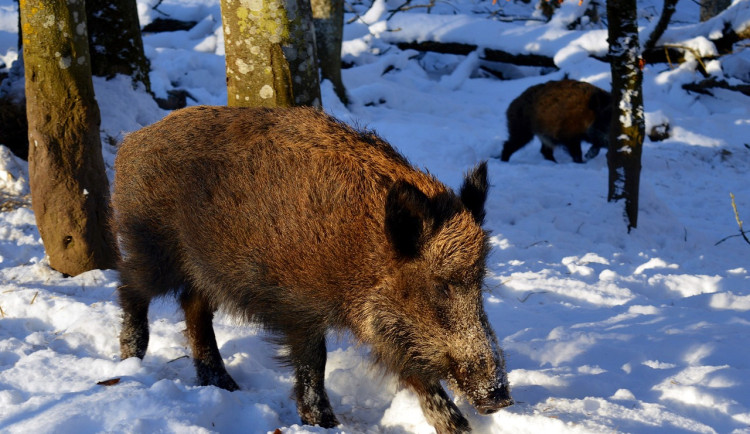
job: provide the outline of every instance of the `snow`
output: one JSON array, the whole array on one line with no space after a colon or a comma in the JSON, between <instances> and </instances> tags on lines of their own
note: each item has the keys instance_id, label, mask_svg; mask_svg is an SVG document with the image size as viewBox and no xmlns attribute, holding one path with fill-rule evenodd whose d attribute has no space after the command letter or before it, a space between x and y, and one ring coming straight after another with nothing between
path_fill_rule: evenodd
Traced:
<instances>
[{"instance_id":1,"label":"snow","mask_svg":"<svg viewBox=\"0 0 750 434\"><path fill-rule=\"evenodd\" d=\"M734 194L740 218L750 222L750 98L736 92L716 88L710 96L686 92L681 85L702 80L695 61L677 65L646 65L643 88L646 128L669 122L670 138L644 143L638 228L628 234L621 203L607 203L607 165L604 153L582 165L573 163L563 150L555 150L559 165L542 159L536 139L505 163L494 159L506 137L505 108L528 86L567 76L610 88L609 66L589 56L606 54L606 32L594 22L570 31L565 21L580 15L576 1L566 0L558 16L546 25L530 3L465 0L391 14L401 0L348 4L347 22L342 57L352 66L342 72L352 104L343 107L328 82L322 84L323 108L346 122L376 130L415 163L456 189L467 169L488 158L490 182L486 224L492 235L484 306L505 353L515 405L490 416L479 416L464 399L455 398L477 433L576 433L620 432L750 433L750 247L739 235L729 193ZM326 380L328 394L341 425L329 430L301 425L291 396L292 372L274 361L277 349L265 341L262 330L219 313L214 321L218 343L228 370L243 389L236 392L197 386L179 307L173 301L155 301L150 310L151 339L146 359L119 360L120 310L116 300L117 272L99 269L66 279L49 267L28 201L28 166L0 147L0 358L0 433L142 432L272 432L279 428L285 433L432 433L414 394L369 364L367 351L345 336L330 336ZM200 23L189 31L144 35L154 93L161 98L176 87L190 92L189 104L225 104L226 92L219 0L163 0L137 0L142 25L164 15ZM102 115L103 153L110 177L117 145L123 136L166 115L142 89L133 90L127 77L93 80ZM507 67L515 79L502 81L481 74L482 52L461 56L401 51L390 43L410 40L440 40L553 57L560 70L542 76L539 69ZM698 24L698 5L682 1L662 41L687 44L704 53L712 53L707 38L722 27L715 22ZM0 0L0 59L8 65L16 58L15 1ZM734 55L716 59L708 72L747 81L748 48L737 44ZM736 0L723 16L736 27L749 20L749 2ZM661 1L638 2L642 10L661 10ZM121 381L109 387L96 383L116 377ZM642 13L639 27L649 29L648 14ZM501 10L500 19L488 18L488 12Z\"/></svg>"}]
</instances>

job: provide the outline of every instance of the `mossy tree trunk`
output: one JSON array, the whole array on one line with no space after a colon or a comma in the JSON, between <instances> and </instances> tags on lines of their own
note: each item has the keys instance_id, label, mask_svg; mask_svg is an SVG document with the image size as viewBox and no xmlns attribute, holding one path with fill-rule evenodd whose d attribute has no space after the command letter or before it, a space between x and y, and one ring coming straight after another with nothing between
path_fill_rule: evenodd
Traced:
<instances>
[{"instance_id":1,"label":"mossy tree trunk","mask_svg":"<svg viewBox=\"0 0 750 434\"><path fill-rule=\"evenodd\" d=\"M127 75L132 78L134 86L141 82L150 92L149 70L150 64L144 53L143 45L137 9L136 0L85 0L92 75L111 78L117 74Z\"/></svg>"},{"instance_id":2,"label":"mossy tree trunk","mask_svg":"<svg viewBox=\"0 0 750 434\"><path fill-rule=\"evenodd\" d=\"M641 59L638 37L636 0L607 0L607 8L609 23L608 36L612 78L613 115L608 156L609 182L608 201L625 201L625 213L629 231L637 226L642 146L645 130L643 105Z\"/></svg>"},{"instance_id":3,"label":"mossy tree trunk","mask_svg":"<svg viewBox=\"0 0 750 434\"><path fill-rule=\"evenodd\" d=\"M268 107L302 105L320 107L320 92L312 16L308 0L221 0L222 17L224 29L228 101L229 106L263 106Z\"/></svg>"},{"instance_id":4,"label":"mossy tree trunk","mask_svg":"<svg viewBox=\"0 0 750 434\"><path fill-rule=\"evenodd\" d=\"M20 9L23 33L27 110L29 129L29 171L33 210L51 267L67 275L76 275L92 269L114 267L116 255L107 224L109 190L102 157L99 132L100 116L93 89L86 28L84 0L20 0Z\"/></svg>"},{"instance_id":5,"label":"mossy tree trunk","mask_svg":"<svg viewBox=\"0 0 750 434\"><path fill-rule=\"evenodd\" d=\"M343 0L311 0L317 49L322 78L331 81L336 94L344 104L348 104L348 97L341 76L341 55L343 36Z\"/></svg>"}]
</instances>

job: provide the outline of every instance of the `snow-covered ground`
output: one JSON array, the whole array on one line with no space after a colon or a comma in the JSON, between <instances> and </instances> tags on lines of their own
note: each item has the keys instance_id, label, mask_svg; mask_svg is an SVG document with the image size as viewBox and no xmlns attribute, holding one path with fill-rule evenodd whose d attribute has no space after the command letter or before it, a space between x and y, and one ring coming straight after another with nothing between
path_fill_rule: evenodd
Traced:
<instances>
[{"instance_id":1,"label":"snow-covered ground","mask_svg":"<svg viewBox=\"0 0 750 434\"><path fill-rule=\"evenodd\" d=\"M729 195L733 192L740 217L750 221L750 98L736 92L715 89L712 96L686 92L680 85L701 80L695 63L646 65L644 83L647 128L668 121L672 135L665 141L644 143L639 226L628 235L620 203L607 203L607 168L604 153L582 165L576 164L560 149L557 165L542 159L537 139L505 163L491 158L487 226L493 233L485 308L505 350L516 404L491 416L478 416L465 401L457 401L477 433L602 432L750 432L750 246L737 236L738 229ZM32 212L22 199L28 193L26 164L0 148L0 198L15 197L16 206L3 206L0 223L0 432L23 433L142 432L268 432L280 428L283 433L431 433L413 394L369 366L366 348L357 348L347 337L330 339L326 381L330 398L342 426L329 430L300 425L291 395L292 373L274 362L275 351L259 330L219 314L214 325L225 364L243 390L232 393L212 387L198 387L183 332L184 323L176 303L164 301L151 305L151 342L145 360L119 360L120 311L116 301L117 273L107 269L65 279L48 266ZM581 12L577 1L566 0L551 23L540 22L531 4L483 0L461 0L389 15L402 1L347 3L344 60L352 66L342 73L353 104L345 108L335 97L329 82L323 84L324 109L345 121L375 129L416 164L456 188L465 170L499 152L506 135L504 113L510 101L531 85L568 76L610 89L609 66L588 56L606 53L606 29L593 22L571 32L565 25ZM158 97L173 87L189 90L192 104L224 104L226 97L219 0L138 0L142 25L160 16L200 22L190 31L145 35L144 42L152 65L151 82ZM551 55L561 70L544 75L532 68L502 67L511 80L501 81L478 72L482 56L438 55L399 50L391 42L425 39L469 43L510 51ZM102 115L102 137L117 139L166 115L143 91L132 91L128 79L94 80ZM714 28L698 24L696 2L681 1L666 39L701 49ZM749 77L750 49L737 45L735 54L707 63L708 71L731 82ZM17 54L15 1L0 0L0 59L9 65ZM644 39L662 7L659 1L638 2ZM750 20L750 2L734 0L732 23L739 25ZM104 141L104 156L110 171L117 148ZM114 378L121 382L108 387L96 383Z\"/></svg>"}]
</instances>

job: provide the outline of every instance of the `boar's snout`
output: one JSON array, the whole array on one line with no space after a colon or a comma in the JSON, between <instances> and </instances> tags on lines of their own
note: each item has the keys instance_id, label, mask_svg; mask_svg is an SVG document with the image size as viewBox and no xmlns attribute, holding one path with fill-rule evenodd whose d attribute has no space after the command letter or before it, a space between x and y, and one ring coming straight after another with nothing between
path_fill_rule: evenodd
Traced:
<instances>
[{"instance_id":1,"label":"boar's snout","mask_svg":"<svg viewBox=\"0 0 750 434\"><path fill-rule=\"evenodd\" d=\"M504 362L498 347L493 360L488 363L483 357L467 368L455 370L453 378L455 384L481 416L491 414L503 408L514 404L504 367ZM458 366L465 367L466 363Z\"/></svg>"},{"instance_id":2,"label":"boar's snout","mask_svg":"<svg viewBox=\"0 0 750 434\"><path fill-rule=\"evenodd\" d=\"M493 390L487 397L475 401L474 405L478 412L483 415L488 415L494 413L503 408L514 404L514 400L511 398L509 389L507 386L501 385Z\"/></svg>"}]
</instances>

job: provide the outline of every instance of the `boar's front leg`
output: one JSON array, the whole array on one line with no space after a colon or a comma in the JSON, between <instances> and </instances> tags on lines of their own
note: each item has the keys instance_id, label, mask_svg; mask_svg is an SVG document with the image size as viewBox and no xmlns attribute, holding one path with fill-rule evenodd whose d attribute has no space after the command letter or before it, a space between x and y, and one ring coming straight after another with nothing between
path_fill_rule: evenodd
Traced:
<instances>
[{"instance_id":1,"label":"boar's front leg","mask_svg":"<svg viewBox=\"0 0 750 434\"><path fill-rule=\"evenodd\" d=\"M443 434L466 433L472 431L468 421L449 397L439 382L426 382L417 378L406 379L406 384L410 386L418 396L422 410L429 423L433 425L436 430L437 434Z\"/></svg>"},{"instance_id":2,"label":"boar's front leg","mask_svg":"<svg viewBox=\"0 0 750 434\"><path fill-rule=\"evenodd\" d=\"M575 163L582 163L584 162L582 154L581 141L579 140L572 139L565 142L564 144L568 150L572 158Z\"/></svg>"},{"instance_id":3,"label":"boar's front leg","mask_svg":"<svg viewBox=\"0 0 750 434\"><path fill-rule=\"evenodd\" d=\"M191 348L199 382L202 386L213 385L231 391L239 390L239 387L225 369L216 341L212 324L213 312L207 301L194 290L187 287L181 299L181 305L185 314L186 332Z\"/></svg>"},{"instance_id":4,"label":"boar's front leg","mask_svg":"<svg viewBox=\"0 0 750 434\"><path fill-rule=\"evenodd\" d=\"M553 138L544 135L540 135L539 138L542 144L540 151L545 159L554 162L556 162L554 155L555 142Z\"/></svg>"},{"instance_id":5,"label":"boar's front leg","mask_svg":"<svg viewBox=\"0 0 750 434\"><path fill-rule=\"evenodd\" d=\"M289 347L291 363L294 367L296 376L295 391L298 412L304 425L317 425L324 428L332 428L339 424L334 414L324 387L324 378L327 353L325 341L325 334L312 334L314 335L299 336L294 338L288 337L287 343Z\"/></svg>"}]
</instances>

